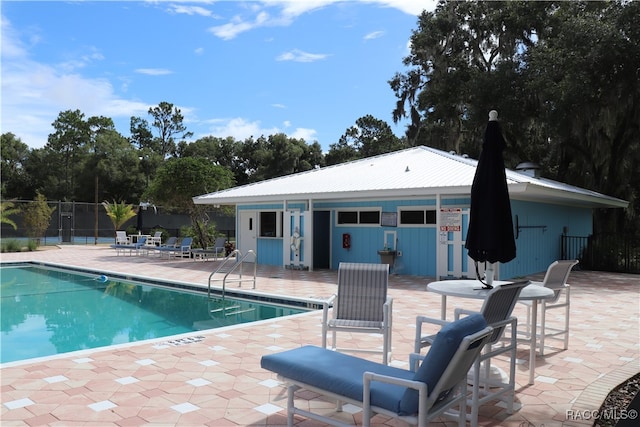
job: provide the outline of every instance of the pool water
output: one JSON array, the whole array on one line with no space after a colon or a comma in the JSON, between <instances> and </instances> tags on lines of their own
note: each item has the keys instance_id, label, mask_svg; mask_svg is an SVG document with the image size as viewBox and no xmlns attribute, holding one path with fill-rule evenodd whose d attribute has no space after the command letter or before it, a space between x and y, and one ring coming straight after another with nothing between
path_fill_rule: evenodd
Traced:
<instances>
[{"instance_id":1,"label":"pool water","mask_svg":"<svg viewBox=\"0 0 640 427\"><path fill-rule=\"evenodd\" d=\"M206 294L147 285L125 280L113 280L104 275L86 274L39 266L1 266L0 271L1 278L0 297L1 354L0 363L8 362L163 337L300 313L308 310L300 308L247 300L213 297L209 299Z\"/></svg>"}]
</instances>

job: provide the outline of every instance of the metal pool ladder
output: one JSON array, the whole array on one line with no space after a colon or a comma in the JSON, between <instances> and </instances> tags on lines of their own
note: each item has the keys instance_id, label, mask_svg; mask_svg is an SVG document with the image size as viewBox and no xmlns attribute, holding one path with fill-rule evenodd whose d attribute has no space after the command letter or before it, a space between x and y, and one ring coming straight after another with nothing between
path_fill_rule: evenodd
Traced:
<instances>
[{"instance_id":1,"label":"metal pool ladder","mask_svg":"<svg viewBox=\"0 0 640 427\"><path fill-rule=\"evenodd\" d=\"M252 249L243 255L240 250L236 249L227 256L220 264L216 270L211 273L208 279L208 289L207 293L209 305L209 310L210 316L221 312L226 316L236 315L256 310L252 308L242 310L240 305L235 304L227 305L225 297L226 287L226 283L238 283L238 287L241 287L243 282L248 282L252 283L252 289L256 288L257 258L256 254ZM211 286L214 281L222 281L222 293L221 298L212 298L211 293ZM253 273L251 277L243 277L245 260L253 256ZM225 271L225 267L229 268L221 279L212 279L217 274ZM211 309L212 299L222 307ZM235 277L228 276L235 272L239 275ZM232 260L235 263L231 264Z\"/></svg>"}]
</instances>

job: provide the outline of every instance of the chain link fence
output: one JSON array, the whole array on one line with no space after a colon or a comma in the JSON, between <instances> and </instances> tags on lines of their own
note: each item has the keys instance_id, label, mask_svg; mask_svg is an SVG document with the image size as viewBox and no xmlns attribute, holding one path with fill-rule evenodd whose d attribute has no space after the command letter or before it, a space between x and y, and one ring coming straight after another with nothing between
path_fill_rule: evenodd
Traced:
<instances>
[{"instance_id":1,"label":"chain link fence","mask_svg":"<svg viewBox=\"0 0 640 427\"><path fill-rule=\"evenodd\" d=\"M115 242L115 229L102 204L79 202L48 201L48 205L56 209L52 214L50 224L43 236L40 236L40 245L77 244L81 245L110 244ZM141 215L142 225L140 230L142 234L152 234L151 231L164 230L169 236L180 236L180 228L191 226L191 221L188 215L171 212L161 207L150 206L142 210L121 227L130 234L138 231L138 227ZM19 213L8 217L17 224L17 230L8 224L2 224L0 237L2 241L13 239L21 241L29 239L22 215ZM211 221L215 223L217 232L224 234L229 239L235 238L235 217L222 216L212 210L209 214ZM15 208L22 209L34 201L12 200Z\"/></svg>"}]
</instances>

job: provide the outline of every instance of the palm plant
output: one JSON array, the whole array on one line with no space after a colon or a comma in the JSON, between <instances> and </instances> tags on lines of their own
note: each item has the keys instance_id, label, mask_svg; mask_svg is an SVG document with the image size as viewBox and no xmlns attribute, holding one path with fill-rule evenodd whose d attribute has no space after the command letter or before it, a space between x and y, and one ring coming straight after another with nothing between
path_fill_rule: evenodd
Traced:
<instances>
[{"instance_id":1,"label":"palm plant","mask_svg":"<svg viewBox=\"0 0 640 427\"><path fill-rule=\"evenodd\" d=\"M10 225L17 231L17 226L15 222L9 217L16 214L20 213L22 211L18 208L14 207L14 203L9 201L0 202L0 223L4 223Z\"/></svg>"},{"instance_id":2,"label":"palm plant","mask_svg":"<svg viewBox=\"0 0 640 427\"><path fill-rule=\"evenodd\" d=\"M116 231L127 221L136 215L133 205L127 204L123 202L116 202L110 203L106 201L102 203L102 204L106 211L107 215L110 219L114 227L114 231Z\"/></svg>"}]
</instances>

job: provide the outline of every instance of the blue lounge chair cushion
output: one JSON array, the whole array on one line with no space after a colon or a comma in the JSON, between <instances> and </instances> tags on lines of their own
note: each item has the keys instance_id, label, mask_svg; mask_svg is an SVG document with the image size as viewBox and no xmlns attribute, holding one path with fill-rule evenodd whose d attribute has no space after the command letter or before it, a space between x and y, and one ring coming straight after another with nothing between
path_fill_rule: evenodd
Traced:
<instances>
[{"instance_id":1,"label":"blue lounge chair cushion","mask_svg":"<svg viewBox=\"0 0 640 427\"><path fill-rule=\"evenodd\" d=\"M320 347L312 346L305 346L295 349L263 356L261 360L262 368L275 372L286 378L293 380L362 402L363 390L363 373L367 371L410 380L415 375L411 371L393 367ZM373 382L371 388L371 404L396 412L400 401L406 388L401 386Z\"/></svg>"},{"instance_id":2,"label":"blue lounge chair cushion","mask_svg":"<svg viewBox=\"0 0 640 427\"><path fill-rule=\"evenodd\" d=\"M306 346L274 354L262 356L261 367L281 375L286 378L358 401L363 401L363 372L370 372L410 380L417 380L427 382L429 392L434 387L449 363L464 337L482 330L487 325L482 315L475 314L447 325L439 333L429 352L417 372L393 367L315 346ZM411 415L418 412L418 392L405 387L373 381L371 388L371 404L392 411L401 415Z\"/></svg>"},{"instance_id":3,"label":"blue lounge chair cushion","mask_svg":"<svg viewBox=\"0 0 640 427\"><path fill-rule=\"evenodd\" d=\"M438 333L429 351L422 362L413 379L417 381L425 382L428 386L428 392L431 393L440 378L449 364L464 337L478 332L487 326L485 319L481 314L474 314L453 322L449 323L442 328ZM413 414L417 412L418 404L418 391L411 389L407 389L400 402L398 413L403 414ZM446 390L441 393L438 400L445 399L452 390Z\"/></svg>"}]
</instances>

